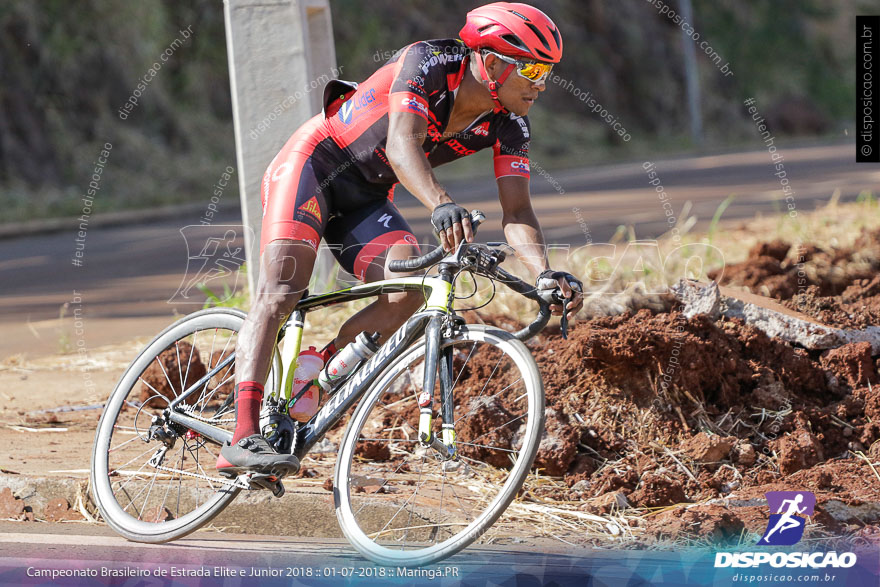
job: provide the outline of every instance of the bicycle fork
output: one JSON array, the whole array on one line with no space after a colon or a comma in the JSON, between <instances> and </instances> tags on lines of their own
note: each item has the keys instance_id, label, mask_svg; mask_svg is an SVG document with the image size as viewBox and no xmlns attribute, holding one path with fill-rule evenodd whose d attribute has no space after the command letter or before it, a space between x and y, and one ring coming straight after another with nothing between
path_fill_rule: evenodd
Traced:
<instances>
[{"instance_id":1,"label":"bicycle fork","mask_svg":"<svg viewBox=\"0 0 880 587\"><path fill-rule=\"evenodd\" d=\"M454 407L452 395L452 348L440 349L443 316L438 314L431 317L425 331L426 341L423 390L418 399L420 411L419 426L419 439L424 446L435 449L442 456L443 460L453 460L456 456L454 421ZM433 391L439 373L441 393L442 440L432 433L433 405Z\"/></svg>"}]
</instances>

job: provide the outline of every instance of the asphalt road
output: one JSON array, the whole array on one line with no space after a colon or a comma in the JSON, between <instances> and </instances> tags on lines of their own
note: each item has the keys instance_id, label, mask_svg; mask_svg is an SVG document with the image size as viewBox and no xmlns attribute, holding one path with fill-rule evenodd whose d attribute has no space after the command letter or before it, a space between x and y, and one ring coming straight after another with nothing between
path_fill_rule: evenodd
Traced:
<instances>
[{"instance_id":1,"label":"asphalt road","mask_svg":"<svg viewBox=\"0 0 880 587\"><path fill-rule=\"evenodd\" d=\"M197 260L191 260L210 237L222 237L230 225L241 224L237 208L224 211L213 226L182 230L185 225L198 224L199 215L137 225L90 228L84 243L76 243L74 231L0 240L0 351L0 360L14 353L40 354L69 348L82 340L87 349L153 334L172 321L175 313L184 314L199 308L204 296L194 289L188 299L180 295ZM620 224L632 225L640 239L661 235L668 227L661 200L645 171L645 162L638 162L558 172L548 169L532 175L533 201L548 242L576 246L607 241ZM766 149L747 152L654 161L654 168L677 216L690 201L690 213L705 225L727 195L736 196L723 218L728 220L753 218L756 213L771 214L786 207L779 179ZM798 210L807 211L828 201L837 189L842 202L856 198L862 190L880 191L880 165L856 164L854 144L780 149ZM460 203L485 211L489 220L480 232L480 239L501 240L501 213L493 180L480 183L447 181L448 189ZM395 200L419 237L427 243L430 230L427 211L408 194L399 192ZM238 226L235 239L218 250L229 255L228 263L234 264L243 240ZM70 325L76 309L84 327L75 332ZM81 267L73 264L78 245L82 248ZM215 291L223 291L219 280L211 284Z\"/></svg>"}]
</instances>

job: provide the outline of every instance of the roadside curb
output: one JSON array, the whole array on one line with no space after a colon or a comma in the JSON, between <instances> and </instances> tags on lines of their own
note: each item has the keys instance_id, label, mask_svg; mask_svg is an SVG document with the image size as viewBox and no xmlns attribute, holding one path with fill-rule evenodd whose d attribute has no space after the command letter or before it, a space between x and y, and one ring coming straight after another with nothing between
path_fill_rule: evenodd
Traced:
<instances>
[{"instance_id":1,"label":"roadside curb","mask_svg":"<svg viewBox=\"0 0 880 587\"><path fill-rule=\"evenodd\" d=\"M203 212L206 208L205 204L187 204L183 205L168 206L139 210L130 210L114 212L101 212L92 214L87 220L90 227L98 226L102 227L144 223L173 218L183 215ZM66 217L62 218L39 219L17 223L0 224L0 240L25 236L57 232L77 230L81 221L79 217ZM199 219L195 216L194 223Z\"/></svg>"},{"instance_id":2,"label":"roadside curb","mask_svg":"<svg viewBox=\"0 0 880 587\"><path fill-rule=\"evenodd\" d=\"M289 490L281 499L276 498L266 491L241 492L223 512L205 528L247 534L265 534L338 539L343 538L337 520L333 503L333 494L317 487L314 491L290 491L297 479L289 481ZM33 516L39 520L46 520L45 510L49 502L60 498L68 500L72 511L79 511L82 505L93 516L96 509L88 492L88 479L67 477L42 477L13 474L0 474L0 489L9 488L14 496L33 512Z\"/></svg>"}]
</instances>

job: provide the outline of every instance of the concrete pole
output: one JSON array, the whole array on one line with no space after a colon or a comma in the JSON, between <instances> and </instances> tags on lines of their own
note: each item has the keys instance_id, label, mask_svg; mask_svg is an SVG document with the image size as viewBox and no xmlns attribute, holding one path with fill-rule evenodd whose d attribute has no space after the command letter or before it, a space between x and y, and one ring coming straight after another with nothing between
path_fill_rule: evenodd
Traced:
<instances>
[{"instance_id":1,"label":"concrete pole","mask_svg":"<svg viewBox=\"0 0 880 587\"><path fill-rule=\"evenodd\" d=\"M682 28L682 38L683 54L689 112L689 116L692 139L697 146L701 145L703 141L703 133L700 100L699 72L695 49L695 43ZM693 11L691 0L681 0L680 5L681 16L694 27Z\"/></svg>"},{"instance_id":2,"label":"concrete pole","mask_svg":"<svg viewBox=\"0 0 880 587\"><path fill-rule=\"evenodd\" d=\"M246 231L245 242L249 287L254 292L259 269L259 239L262 216L260 185L263 174L271 161L293 132L313 115L320 111L323 88L327 81L335 77L336 60L329 0L224 0L224 8L238 174L243 224Z\"/></svg>"}]
</instances>

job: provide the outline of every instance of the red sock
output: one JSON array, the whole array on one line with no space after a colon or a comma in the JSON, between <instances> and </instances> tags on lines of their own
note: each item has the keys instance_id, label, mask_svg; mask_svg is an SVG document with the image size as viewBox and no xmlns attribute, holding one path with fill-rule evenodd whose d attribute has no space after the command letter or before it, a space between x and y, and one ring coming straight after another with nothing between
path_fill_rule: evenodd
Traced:
<instances>
[{"instance_id":1,"label":"red sock","mask_svg":"<svg viewBox=\"0 0 880 587\"><path fill-rule=\"evenodd\" d=\"M255 381L244 381L235 386L235 398L236 426L231 444L237 443L241 439L259 433L259 415L264 389L263 385Z\"/></svg>"},{"instance_id":2,"label":"red sock","mask_svg":"<svg viewBox=\"0 0 880 587\"><path fill-rule=\"evenodd\" d=\"M337 351L335 343L335 339L328 343L320 352L322 358L325 365L327 364L329 360Z\"/></svg>"}]
</instances>

